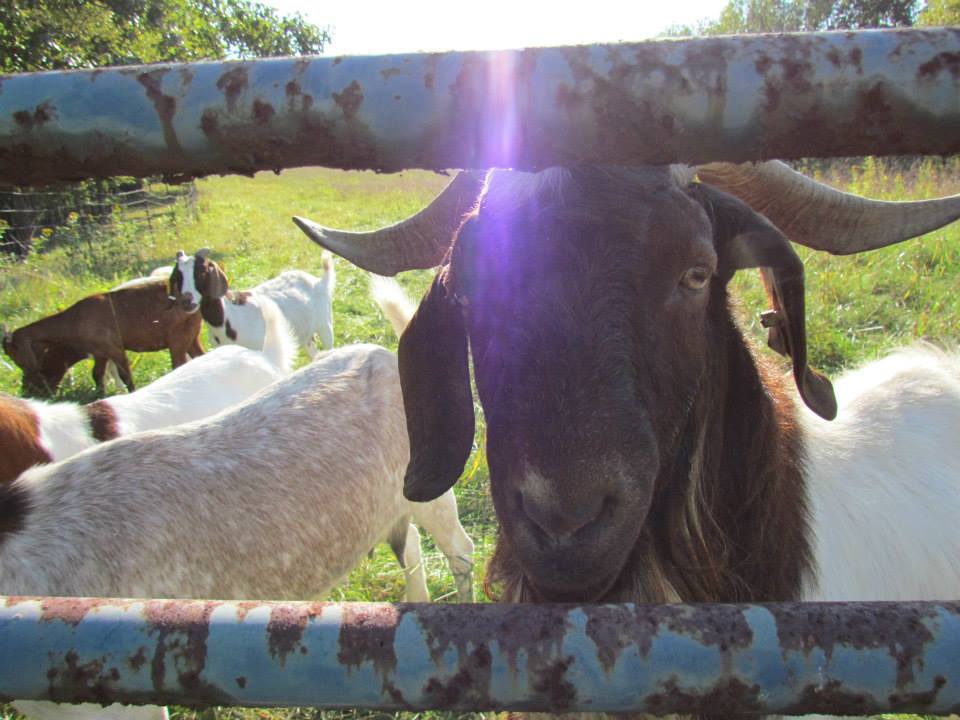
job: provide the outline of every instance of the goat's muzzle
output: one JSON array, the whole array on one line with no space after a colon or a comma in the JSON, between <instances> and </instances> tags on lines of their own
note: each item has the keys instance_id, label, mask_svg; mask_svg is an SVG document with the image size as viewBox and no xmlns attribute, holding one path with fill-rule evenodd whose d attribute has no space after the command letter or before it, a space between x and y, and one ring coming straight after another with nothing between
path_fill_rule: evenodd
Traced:
<instances>
[{"instance_id":1,"label":"goat's muzzle","mask_svg":"<svg viewBox=\"0 0 960 720\"><path fill-rule=\"evenodd\" d=\"M198 311L200 306L194 299L192 293L185 293L175 296L170 296L170 299L176 302L185 313L192 314Z\"/></svg>"}]
</instances>

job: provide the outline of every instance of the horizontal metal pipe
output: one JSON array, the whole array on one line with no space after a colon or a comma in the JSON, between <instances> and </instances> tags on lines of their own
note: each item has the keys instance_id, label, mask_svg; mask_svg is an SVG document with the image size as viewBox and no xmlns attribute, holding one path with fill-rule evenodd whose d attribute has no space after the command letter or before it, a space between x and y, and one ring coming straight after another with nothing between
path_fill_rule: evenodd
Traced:
<instances>
[{"instance_id":1,"label":"horizontal metal pipe","mask_svg":"<svg viewBox=\"0 0 960 720\"><path fill-rule=\"evenodd\" d=\"M338 168L381 170L504 167L529 169L589 162L629 164L859 155L944 154L960 152L960 29L933 29L745 36L511 51L331 58L313 57L114 68L91 71L37 73L0 77L0 184L33 184L121 174L189 176L316 165Z\"/></svg>"},{"instance_id":2,"label":"horizontal metal pipe","mask_svg":"<svg viewBox=\"0 0 960 720\"><path fill-rule=\"evenodd\" d=\"M0 605L0 699L267 706L363 707L387 710L445 710L634 711L653 713L809 713L870 714L884 712L956 713L960 708L960 603L853 603L733 605L478 605L183 601L10 597Z\"/></svg>"}]
</instances>

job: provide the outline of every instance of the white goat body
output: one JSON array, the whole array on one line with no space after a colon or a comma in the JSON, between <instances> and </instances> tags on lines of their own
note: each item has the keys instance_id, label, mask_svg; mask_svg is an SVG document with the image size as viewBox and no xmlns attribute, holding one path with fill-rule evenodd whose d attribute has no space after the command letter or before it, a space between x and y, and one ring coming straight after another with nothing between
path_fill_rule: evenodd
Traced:
<instances>
[{"instance_id":1,"label":"white goat body","mask_svg":"<svg viewBox=\"0 0 960 720\"><path fill-rule=\"evenodd\" d=\"M36 435L11 437L5 441L5 452L21 455L27 463L18 469L11 466L0 473L0 482L9 482L31 463L25 459L41 454L53 461L60 461L105 439L169 426L208 417L246 399L271 383L289 374L296 348L290 329L282 315L270 300L263 302L264 316L267 320L267 339L262 352L238 346L219 348L173 370L148 385L129 394L109 397L88 406L67 402L50 403L34 400L10 398L5 402L19 404L22 411L32 413ZM100 418L109 417L110 436L98 438L92 423L92 409ZM4 436L4 422L0 418L0 436ZM18 447L27 442L34 447Z\"/></svg>"},{"instance_id":2,"label":"white goat body","mask_svg":"<svg viewBox=\"0 0 960 720\"><path fill-rule=\"evenodd\" d=\"M946 600L960 596L960 529L957 524L960 507L960 356L926 347L904 349L842 376L834 385L840 408L836 419L828 423L801 406L800 410L805 438L805 460L816 577L806 578L804 596L807 600L864 601Z\"/></svg>"}]
</instances>

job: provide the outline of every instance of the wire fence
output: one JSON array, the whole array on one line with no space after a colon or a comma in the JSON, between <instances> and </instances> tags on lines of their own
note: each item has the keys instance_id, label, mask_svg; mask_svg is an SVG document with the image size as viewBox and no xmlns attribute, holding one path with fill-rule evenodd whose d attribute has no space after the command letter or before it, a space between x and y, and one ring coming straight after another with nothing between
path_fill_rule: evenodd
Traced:
<instances>
[{"instance_id":1,"label":"wire fence","mask_svg":"<svg viewBox=\"0 0 960 720\"><path fill-rule=\"evenodd\" d=\"M26 189L0 192L0 250L24 257L41 242L57 242L59 235L72 235L76 229L94 227L106 228L134 224L149 232L176 222L179 214L185 211L195 218L197 190L193 182L175 185L155 180L115 179L111 181L96 181L81 183L56 191Z\"/></svg>"}]
</instances>

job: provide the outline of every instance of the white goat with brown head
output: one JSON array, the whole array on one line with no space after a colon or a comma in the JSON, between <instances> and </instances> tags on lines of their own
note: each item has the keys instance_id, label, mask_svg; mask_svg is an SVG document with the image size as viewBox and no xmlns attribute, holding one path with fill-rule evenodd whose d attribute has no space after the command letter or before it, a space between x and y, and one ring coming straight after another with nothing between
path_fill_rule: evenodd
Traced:
<instances>
[{"instance_id":1,"label":"white goat with brown head","mask_svg":"<svg viewBox=\"0 0 960 720\"><path fill-rule=\"evenodd\" d=\"M265 297L276 303L292 328L297 339L312 359L318 351L315 340L317 334L326 350L334 346L332 300L335 284L335 272L331 254L325 253L322 258L323 276L319 278L301 270L290 270L247 291L230 291L226 275L217 263L209 258L209 249L201 249L193 257L179 251L170 280L171 292L184 312L193 313L199 311L207 325L211 343L216 345L237 343L256 350L263 346L264 324L259 299Z\"/></svg>"}]
</instances>

